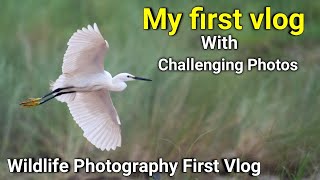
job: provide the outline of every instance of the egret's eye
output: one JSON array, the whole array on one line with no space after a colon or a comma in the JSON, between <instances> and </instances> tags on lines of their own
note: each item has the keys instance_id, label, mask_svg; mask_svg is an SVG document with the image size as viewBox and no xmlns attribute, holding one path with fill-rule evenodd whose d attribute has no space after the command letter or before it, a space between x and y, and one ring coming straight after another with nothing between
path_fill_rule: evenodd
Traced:
<instances>
[{"instance_id":1,"label":"egret's eye","mask_svg":"<svg viewBox=\"0 0 320 180\"><path fill-rule=\"evenodd\" d=\"M128 75L127 77L130 78L132 78Z\"/></svg>"}]
</instances>

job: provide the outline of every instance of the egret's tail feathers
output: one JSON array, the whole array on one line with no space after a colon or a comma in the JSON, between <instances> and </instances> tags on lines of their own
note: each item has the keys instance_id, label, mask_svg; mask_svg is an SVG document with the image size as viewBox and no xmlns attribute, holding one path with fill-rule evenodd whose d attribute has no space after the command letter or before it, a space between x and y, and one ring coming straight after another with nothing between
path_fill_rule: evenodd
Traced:
<instances>
[{"instance_id":1,"label":"egret's tail feathers","mask_svg":"<svg viewBox=\"0 0 320 180\"><path fill-rule=\"evenodd\" d=\"M60 75L58 79L54 82L51 82L50 85L50 89L53 90L57 89L58 88L63 88L68 86L66 82L67 82L68 76L67 78L64 74ZM64 94L56 97L57 100L61 102L69 102L74 100L76 93L71 93L67 94Z\"/></svg>"}]
</instances>

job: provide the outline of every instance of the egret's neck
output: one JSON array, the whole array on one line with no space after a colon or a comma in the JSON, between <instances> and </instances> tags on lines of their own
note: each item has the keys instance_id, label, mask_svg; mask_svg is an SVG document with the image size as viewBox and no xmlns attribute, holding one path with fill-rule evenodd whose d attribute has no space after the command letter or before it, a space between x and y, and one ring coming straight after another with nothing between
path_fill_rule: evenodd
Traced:
<instances>
[{"instance_id":1,"label":"egret's neck","mask_svg":"<svg viewBox=\"0 0 320 180\"><path fill-rule=\"evenodd\" d=\"M112 79L112 85L110 89L112 91L123 91L127 86L127 84L118 77L120 76L114 76Z\"/></svg>"}]
</instances>

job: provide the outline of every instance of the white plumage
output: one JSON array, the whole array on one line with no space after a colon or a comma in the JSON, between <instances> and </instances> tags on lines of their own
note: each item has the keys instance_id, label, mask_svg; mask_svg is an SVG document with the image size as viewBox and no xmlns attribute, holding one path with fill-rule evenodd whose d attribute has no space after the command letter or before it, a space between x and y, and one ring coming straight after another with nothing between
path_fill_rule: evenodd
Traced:
<instances>
[{"instance_id":1,"label":"white plumage","mask_svg":"<svg viewBox=\"0 0 320 180\"><path fill-rule=\"evenodd\" d=\"M68 47L64 56L62 68L62 72L75 75L77 74L96 73L100 73L104 71L104 59L105 53L109 46L102 36L96 24L94 24L94 27L88 25L88 28L82 28L82 30L78 30L73 34L68 43Z\"/></svg>"},{"instance_id":2,"label":"white plumage","mask_svg":"<svg viewBox=\"0 0 320 180\"><path fill-rule=\"evenodd\" d=\"M118 146L121 147L121 140L120 121L116 110L113 105L111 98L109 94L106 90L100 90L87 93L78 93L76 97L73 101L68 102L68 106L71 113L74 119L84 132L84 136L93 144L98 148L102 150L107 150L114 149Z\"/></svg>"},{"instance_id":3,"label":"white plumage","mask_svg":"<svg viewBox=\"0 0 320 180\"><path fill-rule=\"evenodd\" d=\"M107 150L114 149L121 146L121 138L120 121L116 110L112 102L109 91L123 91L127 86L126 81L139 80L151 81L152 80L134 76L128 73L121 73L113 77L110 73L104 70L104 60L105 54L109 47L108 43L101 34L96 24L90 25L86 28L82 28L73 34L68 43L68 47L64 56L62 68L62 73L55 82L51 84L51 92L41 98L30 98L20 104L26 107L30 107L42 104L54 98L62 102L66 102L73 117L76 122L82 129L86 138L94 145L102 150Z\"/></svg>"},{"instance_id":4,"label":"white plumage","mask_svg":"<svg viewBox=\"0 0 320 180\"><path fill-rule=\"evenodd\" d=\"M98 90L100 91L81 92L62 95L57 97L57 99L63 102L67 102L70 112L74 119L84 132L84 136L94 145L102 150L107 150L114 149L121 146L121 140L120 121L117 113L114 107L110 96L108 90ZM64 56L62 70L63 74L59 77L56 84L53 88L54 89L61 87L72 86L75 82L85 84L90 84L87 77L91 74L99 74L104 73L104 61L105 53L109 46L101 34L96 24L94 24L92 28L89 24L87 28L82 28L82 30L78 30L73 34L68 43L68 47Z\"/></svg>"}]
</instances>

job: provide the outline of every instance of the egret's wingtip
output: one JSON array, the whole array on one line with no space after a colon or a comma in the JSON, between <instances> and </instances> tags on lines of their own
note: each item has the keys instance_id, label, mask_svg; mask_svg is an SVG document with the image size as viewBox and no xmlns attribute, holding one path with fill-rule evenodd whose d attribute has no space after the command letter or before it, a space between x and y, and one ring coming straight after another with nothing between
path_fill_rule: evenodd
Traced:
<instances>
[{"instance_id":1,"label":"egret's wingtip","mask_svg":"<svg viewBox=\"0 0 320 180\"><path fill-rule=\"evenodd\" d=\"M106 47L109 48L109 44L105 39Z\"/></svg>"},{"instance_id":2,"label":"egret's wingtip","mask_svg":"<svg viewBox=\"0 0 320 180\"><path fill-rule=\"evenodd\" d=\"M94 23L93 26L94 30L99 33L100 33L99 29L96 23Z\"/></svg>"}]
</instances>

